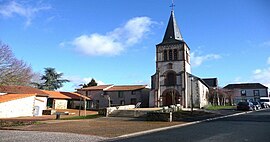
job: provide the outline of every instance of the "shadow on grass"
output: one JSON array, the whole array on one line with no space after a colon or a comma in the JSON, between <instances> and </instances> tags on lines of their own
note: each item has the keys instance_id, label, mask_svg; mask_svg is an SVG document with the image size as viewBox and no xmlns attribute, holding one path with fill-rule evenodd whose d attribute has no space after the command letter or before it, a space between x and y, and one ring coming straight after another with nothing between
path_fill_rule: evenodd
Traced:
<instances>
[{"instance_id":1,"label":"shadow on grass","mask_svg":"<svg viewBox=\"0 0 270 142\"><path fill-rule=\"evenodd\" d=\"M70 117L64 118L60 118L60 120L73 120L86 119L92 119L96 118L103 117L102 115L95 114L93 115L79 116Z\"/></svg>"}]
</instances>

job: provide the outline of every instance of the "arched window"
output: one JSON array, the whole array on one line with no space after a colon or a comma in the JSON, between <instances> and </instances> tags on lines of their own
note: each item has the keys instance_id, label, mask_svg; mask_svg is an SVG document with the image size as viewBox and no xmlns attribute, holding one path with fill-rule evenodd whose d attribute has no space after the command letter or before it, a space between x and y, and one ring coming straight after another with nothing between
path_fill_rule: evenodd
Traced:
<instances>
[{"instance_id":1,"label":"arched window","mask_svg":"<svg viewBox=\"0 0 270 142\"><path fill-rule=\"evenodd\" d=\"M166 85L168 86L172 86L176 85L176 76L175 72L168 72L166 76Z\"/></svg>"},{"instance_id":2,"label":"arched window","mask_svg":"<svg viewBox=\"0 0 270 142\"><path fill-rule=\"evenodd\" d=\"M178 60L178 53L177 49L174 49L174 60Z\"/></svg>"},{"instance_id":3,"label":"arched window","mask_svg":"<svg viewBox=\"0 0 270 142\"><path fill-rule=\"evenodd\" d=\"M164 61L167 61L167 50L164 50L163 53Z\"/></svg>"},{"instance_id":4,"label":"arched window","mask_svg":"<svg viewBox=\"0 0 270 142\"><path fill-rule=\"evenodd\" d=\"M171 61L173 59L172 56L172 50L169 50L169 60Z\"/></svg>"}]
</instances>

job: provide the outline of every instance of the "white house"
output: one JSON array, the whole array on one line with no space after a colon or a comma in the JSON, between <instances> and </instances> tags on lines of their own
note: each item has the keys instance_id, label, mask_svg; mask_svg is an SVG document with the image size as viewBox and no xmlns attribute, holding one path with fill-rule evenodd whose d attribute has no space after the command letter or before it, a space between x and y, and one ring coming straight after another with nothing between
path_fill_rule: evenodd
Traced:
<instances>
[{"instance_id":1,"label":"white house","mask_svg":"<svg viewBox=\"0 0 270 142\"><path fill-rule=\"evenodd\" d=\"M40 96L36 94L4 94L0 95L0 118L9 118L13 117L30 116L40 116L42 115L42 111L46 109L47 100L47 96Z\"/></svg>"}]
</instances>

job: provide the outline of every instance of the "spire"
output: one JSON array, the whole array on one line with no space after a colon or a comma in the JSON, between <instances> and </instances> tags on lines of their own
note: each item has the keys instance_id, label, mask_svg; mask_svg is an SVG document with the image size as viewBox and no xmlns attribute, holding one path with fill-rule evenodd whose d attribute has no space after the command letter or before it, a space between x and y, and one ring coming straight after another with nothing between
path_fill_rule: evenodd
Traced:
<instances>
[{"instance_id":1,"label":"spire","mask_svg":"<svg viewBox=\"0 0 270 142\"><path fill-rule=\"evenodd\" d=\"M173 9L174 5L172 5L172 9L169 21L167 27L162 43L169 43L177 41L183 41L183 39L178 26L174 15L174 11Z\"/></svg>"}]
</instances>

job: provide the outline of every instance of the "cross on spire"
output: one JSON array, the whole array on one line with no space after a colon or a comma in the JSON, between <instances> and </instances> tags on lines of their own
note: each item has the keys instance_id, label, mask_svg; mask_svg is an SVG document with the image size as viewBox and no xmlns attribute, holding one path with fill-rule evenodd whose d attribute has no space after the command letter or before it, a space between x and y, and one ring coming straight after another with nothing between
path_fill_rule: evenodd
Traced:
<instances>
[{"instance_id":1,"label":"cross on spire","mask_svg":"<svg viewBox=\"0 0 270 142\"><path fill-rule=\"evenodd\" d=\"M174 11L174 6L175 8L174 1L175 0L172 0L172 4L169 6L173 9L171 10Z\"/></svg>"}]
</instances>

